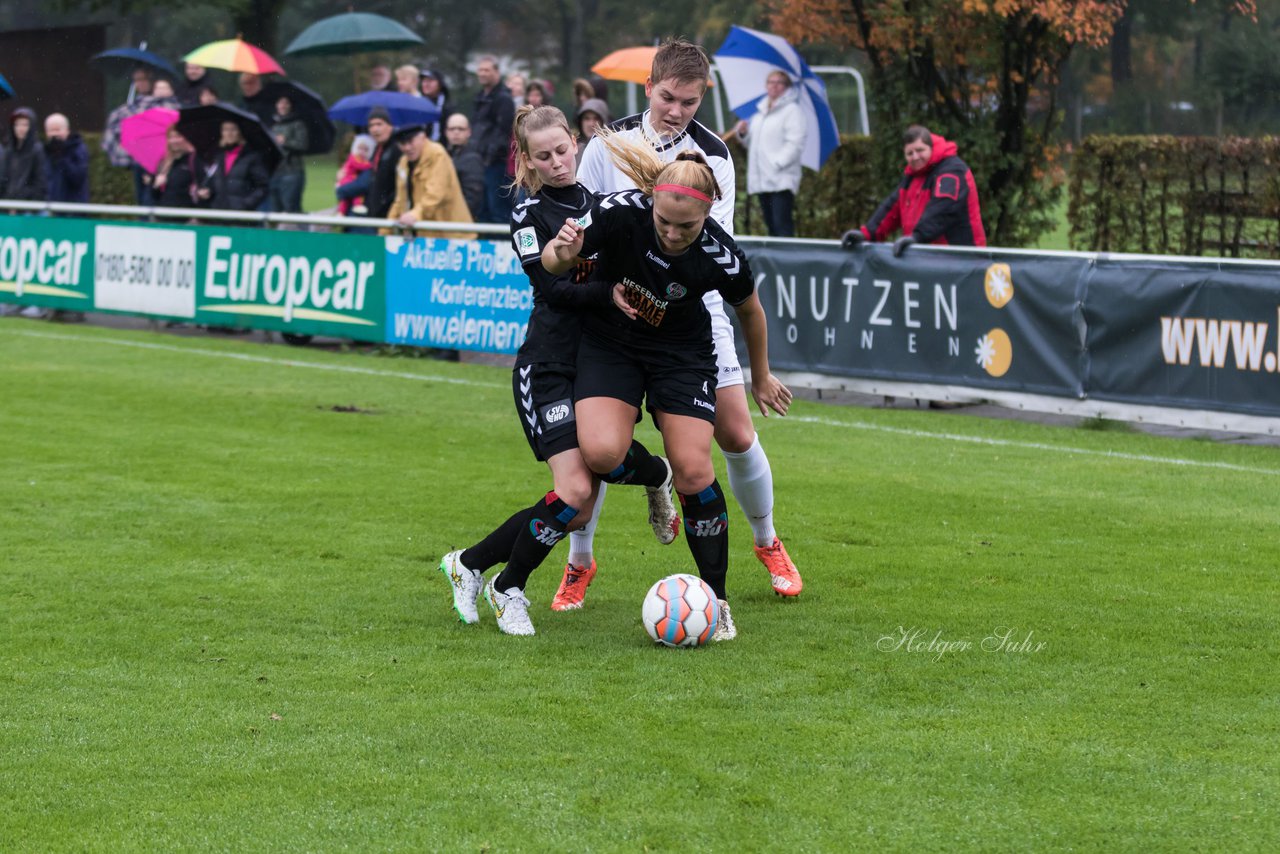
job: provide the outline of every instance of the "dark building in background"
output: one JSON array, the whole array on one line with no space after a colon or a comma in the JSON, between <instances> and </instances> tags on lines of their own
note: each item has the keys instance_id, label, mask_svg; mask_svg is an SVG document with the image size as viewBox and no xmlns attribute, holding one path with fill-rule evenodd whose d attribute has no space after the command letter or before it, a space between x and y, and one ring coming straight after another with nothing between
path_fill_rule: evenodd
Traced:
<instances>
[{"instance_id":1,"label":"dark building in background","mask_svg":"<svg viewBox=\"0 0 1280 854\"><path fill-rule=\"evenodd\" d=\"M0 123L0 128L7 127L7 115L17 106L26 106L36 110L41 123L32 130L43 135L43 118L52 112L60 112L68 117L73 131L99 131L105 125L104 80L100 72L88 64L88 58L106 49L106 24L0 31L0 70L13 86L17 94L16 98L0 102L0 112L6 120Z\"/></svg>"}]
</instances>

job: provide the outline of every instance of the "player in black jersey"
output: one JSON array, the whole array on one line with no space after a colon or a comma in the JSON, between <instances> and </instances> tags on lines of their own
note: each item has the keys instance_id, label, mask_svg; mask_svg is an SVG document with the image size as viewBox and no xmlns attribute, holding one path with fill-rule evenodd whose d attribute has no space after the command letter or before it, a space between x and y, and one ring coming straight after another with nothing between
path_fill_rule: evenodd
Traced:
<instances>
[{"instance_id":1,"label":"player in black jersey","mask_svg":"<svg viewBox=\"0 0 1280 854\"><path fill-rule=\"evenodd\" d=\"M566 276L549 274L540 263L542 249L567 219L585 223L592 219L595 197L576 181L576 144L563 113L557 108L524 106L517 113L513 127L518 149L516 182L531 195L511 213L511 240L534 289L534 302L525 340L519 351L513 373L513 391L520 420L536 459L548 463L555 487L528 508L520 510L473 547L444 555L440 567L452 587L455 609L464 624L478 621L476 602L482 588L504 634L534 634L523 590L529 576L568 531L588 519L599 481L580 456L573 400L582 311L611 305L611 284L588 281L593 261L582 262ZM680 523L671 495L671 468L634 441L614 468L600 476L610 482L645 485L649 496L650 521L660 541L672 542ZM570 583L584 590L594 574L594 560L588 573L578 574ZM501 561L506 567L485 586L482 573Z\"/></svg>"},{"instance_id":2,"label":"player in black jersey","mask_svg":"<svg viewBox=\"0 0 1280 854\"><path fill-rule=\"evenodd\" d=\"M594 472L610 472L628 451L641 405L646 403L662 433L685 518L686 536L699 573L720 599L721 619L714 640L729 640L737 634L726 600L728 543L726 499L715 477L710 451L715 421L717 372L710 315L701 297L714 289L734 307L745 334L752 368L752 394L763 413L769 408L785 416L792 394L769 370L764 317L747 261L725 230L707 216L720 190L710 166L699 152L682 153L672 164L664 164L650 146L607 135L603 138L616 164L641 188L603 196L587 224L569 217L542 254L543 265L552 273L564 273L581 258L598 254L596 276L613 285L613 302L620 311L598 309L585 317L576 384L576 408L582 457Z\"/></svg>"}]
</instances>

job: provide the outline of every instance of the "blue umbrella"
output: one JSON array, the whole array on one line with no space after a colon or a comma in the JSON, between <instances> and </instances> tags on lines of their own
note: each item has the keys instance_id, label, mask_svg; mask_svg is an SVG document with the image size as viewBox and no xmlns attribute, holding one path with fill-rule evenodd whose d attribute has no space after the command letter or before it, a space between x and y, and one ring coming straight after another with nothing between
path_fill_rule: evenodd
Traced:
<instances>
[{"instance_id":1,"label":"blue umbrella","mask_svg":"<svg viewBox=\"0 0 1280 854\"><path fill-rule=\"evenodd\" d=\"M805 148L801 160L803 166L818 170L839 144L837 126L827 98L825 85L787 41L778 36L734 25L714 58L730 107L739 118L747 120L759 110L759 103L765 96L765 81L770 72L780 70L788 74L800 95L799 102L808 125Z\"/></svg>"},{"instance_id":2,"label":"blue umbrella","mask_svg":"<svg viewBox=\"0 0 1280 854\"><path fill-rule=\"evenodd\" d=\"M3 100L15 97L16 93L12 86L3 75L0 75L0 100Z\"/></svg>"},{"instance_id":3,"label":"blue umbrella","mask_svg":"<svg viewBox=\"0 0 1280 854\"><path fill-rule=\"evenodd\" d=\"M398 126L421 123L425 124L440 121L440 109L428 99L401 92L371 91L342 98L328 110L329 118L358 126L367 125L368 115L373 107L380 106L388 111L393 125Z\"/></svg>"},{"instance_id":4,"label":"blue umbrella","mask_svg":"<svg viewBox=\"0 0 1280 854\"><path fill-rule=\"evenodd\" d=\"M127 47L104 51L94 56L89 60L110 73L129 74L133 69L142 66L175 79L180 75L171 63L157 54L140 48Z\"/></svg>"}]
</instances>

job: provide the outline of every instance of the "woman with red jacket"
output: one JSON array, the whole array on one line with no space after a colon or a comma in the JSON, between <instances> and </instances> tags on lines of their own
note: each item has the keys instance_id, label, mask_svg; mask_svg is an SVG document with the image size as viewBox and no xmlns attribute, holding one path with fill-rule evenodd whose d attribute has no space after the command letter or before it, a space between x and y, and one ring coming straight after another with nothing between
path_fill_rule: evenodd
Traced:
<instances>
[{"instance_id":1,"label":"woman with red jacket","mask_svg":"<svg viewBox=\"0 0 1280 854\"><path fill-rule=\"evenodd\" d=\"M893 253L897 257L912 243L971 246L986 246L986 237L981 220L977 189L970 168L956 155L957 145L919 125L911 125L904 134L905 175L899 187L883 201L865 225L844 233L843 243L846 248L854 248L866 240L882 241L901 228L903 236L894 242Z\"/></svg>"}]
</instances>

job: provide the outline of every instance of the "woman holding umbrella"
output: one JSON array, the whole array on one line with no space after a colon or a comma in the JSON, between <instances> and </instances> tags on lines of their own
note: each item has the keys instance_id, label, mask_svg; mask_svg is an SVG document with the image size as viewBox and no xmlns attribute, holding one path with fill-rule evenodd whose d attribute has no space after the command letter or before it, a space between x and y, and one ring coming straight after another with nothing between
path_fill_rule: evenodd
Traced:
<instances>
[{"instance_id":1,"label":"woman holding umbrella","mask_svg":"<svg viewBox=\"0 0 1280 854\"><path fill-rule=\"evenodd\" d=\"M270 174L262 154L248 146L238 123L228 120L221 123L219 144L210 161L205 164L203 177L196 192L197 203L215 209L251 211L259 207L268 193Z\"/></svg>"}]
</instances>

